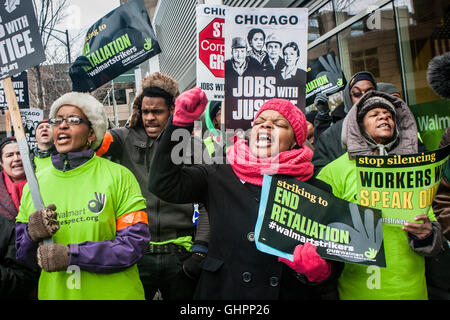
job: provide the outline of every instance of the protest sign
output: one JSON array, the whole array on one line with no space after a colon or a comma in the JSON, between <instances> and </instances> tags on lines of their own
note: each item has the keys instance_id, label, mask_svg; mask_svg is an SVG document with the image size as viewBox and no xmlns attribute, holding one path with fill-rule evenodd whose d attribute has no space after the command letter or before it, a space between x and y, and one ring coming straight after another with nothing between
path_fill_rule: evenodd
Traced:
<instances>
[{"instance_id":1,"label":"protest sign","mask_svg":"<svg viewBox=\"0 0 450 320\"><path fill-rule=\"evenodd\" d=\"M311 243L317 247L317 253L323 258L346 262L368 265L386 266L384 253L383 236L380 210L365 207L337 198L333 195L294 178L278 175L272 176L264 175L261 196L261 200L255 232L256 246L261 251L292 260L295 247L300 244Z\"/></svg>"},{"instance_id":2,"label":"protest sign","mask_svg":"<svg viewBox=\"0 0 450 320\"><path fill-rule=\"evenodd\" d=\"M11 78L14 90L19 107L19 109L24 109L29 107L28 81L27 76L27 71L23 71L23 72ZM0 82L0 109L5 110L8 108L6 101L4 92L3 87Z\"/></svg>"},{"instance_id":3,"label":"protest sign","mask_svg":"<svg viewBox=\"0 0 450 320\"><path fill-rule=\"evenodd\" d=\"M44 113L42 109L32 109L20 109L20 113L22 118L22 122L24 125L25 136L29 146L30 150L34 149L37 145L36 136L36 130L39 123L43 118Z\"/></svg>"},{"instance_id":4,"label":"protest sign","mask_svg":"<svg viewBox=\"0 0 450 320\"><path fill-rule=\"evenodd\" d=\"M450 126L450 118L449 105L447 100L437 100L425 103L410 105L409 106L416 120L418 130L424 143L428 150L434 150L438 148L443 134L446 128Z\"/></svg>"},{"instance_id":5,"label":"protest sign","mask_svg":"<svg viewBox=\"0 0 450 320\"><path fill-rule=\"evenodd\" d=\"M32 3L28 1L12 0L7 1L3 1L0 7L0 79L2 79L15 75L40 63L45 60L45 56Z\"/></svg>"},{"instance_id":6,"label":"protest sign","mask_svg":"<svg viewBox=\"0 0 450 320\"><path fill-rule=\"evenodd\" d=\"M250 128L255 115L264 102L275 97L289 100L303 111L305 107L305 94L307 55L307 29L308 17L306 8L241 8L230 7L226 9L225 30L225 128L230 129L241 129L246 130Z\"/></svg>"},{"instance_id":7,"label":"protest sign","mask_svg":"<svg viewBox=\"0 0 450 320\"><path fill-rule=\"evenodd\" d=\"M197 5L196 10L197 38L197 61L196 66L197 82L197 86L203 90L209 100L224 101L224 42L223 29L225 21L225 6L217 5Z\"/></svg>"},{"instance_id":8,"label":"protest sign","mask_svg":"<svg viewBox=\"0 0 450 320\"><path fill-rule=\"evenodd\" d=\"M45 60L45 56L34 11L34 7L28 2L17 0L7 0L0 8L0 79L2 79L2 85L13 125L15 136L17 140L22 161L34 206L36 210L40 210L44 208L43 201L39 191L39 186L30 160L29 151L29 147L26 139L18 103L11 76L19 73L40 63ZM51 238L44 239L44 243L48 244L53 242Z\"/></svg>"},{"instance_id":9,"label":"protest sign","mask_svg":"<svg viewBox=\"0 0 450 320\"><path fill-rule=\"evenodd\" d=\"M310 105L314 103L315 96L319 93L323 93L328 96L339 91L344 89L346 85L346 80L338 60L333 51L329 53L309 62L308 61L306 91L306 106Z\"/></svg>"},{"instance_id":10,"label":"protest sign","mask_svg":"<svg viewBox=\"0 0 450 320\"><path fill-rule=\"evenodd\" d=\"M360 205L381 209L383 222L402 227L405 222L414 221L414 217L423 214L427 214L430 208L443 174L450 151L450 145L442 149L414 154L379 156L356 156L358 197Z\"/></svg>"},{"instance_id":11,"label":"protest sign","mask_svg":"<svg viewBox=\"0 0 450 320\"><path fill-rule=\"evenodd\" d=\"M159 45L149 19L143 0L134 0L126 3L114 10L110 12L90 27L86 35L82 55L78 57L69 70L69 74L73 83L73 90L85 92L92 91L157 54L161 52Z\"/></svg>"}]
</instances>

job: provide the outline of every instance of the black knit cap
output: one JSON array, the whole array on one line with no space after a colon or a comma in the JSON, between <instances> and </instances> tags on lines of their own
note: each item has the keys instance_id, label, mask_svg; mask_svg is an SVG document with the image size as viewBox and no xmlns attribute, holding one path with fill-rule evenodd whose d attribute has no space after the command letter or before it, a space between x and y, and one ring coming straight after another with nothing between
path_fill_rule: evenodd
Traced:
<instances>
[{"instance_id":1,"label":"black knit cap","mask_svg":"<svg viewBox=\"0 0 450 320\"><path fill-rule=\"evenodd\" d=\"M370 72L359 72L361 73L357 73L354 78L352 78L350 83L349 86L349 90L358 82L363 80L367 80L373 83L376 88L377 84L377 83L373 76Z\"/></svg>"},{"instance_id":2,"label":"black knit cap","mask_svg":"<svg viewBox=\"0 0 450 320\"><path fill-rule=\"evenodd\" d=\"M221 110L222 104L222 102L220 101L211 101L209 115L211 120L212 120L216 117L217 113Z\"/></svg>"}]
</instances>

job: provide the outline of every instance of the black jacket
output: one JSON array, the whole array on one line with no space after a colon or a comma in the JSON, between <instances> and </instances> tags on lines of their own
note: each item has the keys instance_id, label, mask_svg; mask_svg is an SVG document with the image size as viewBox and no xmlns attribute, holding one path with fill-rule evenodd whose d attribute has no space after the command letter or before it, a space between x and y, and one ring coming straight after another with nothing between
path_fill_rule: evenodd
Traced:
<instances>
[{"instance_id":1,"label":"black jacket","mask_svg":"<svg viewBox=\"0 0 450 320\"><path fill-rule=\"evenodd\" d=\"M315 142L314 147L314 154L312 160L313 165L314 163L314 176L316 176L322 168L339 157L346 152L343 148L341 137L343 121L342 119L327 129L323 132L321 134Z\"/></svg>"},{"instance_id":2,"label":"black jacket","mask_svg":"<svg viewBox=\"0 0 450 320\"><path fill-rule=\"evenodd\" d=\"M176 166L170 160L171 149L177 142L171 141L171 134L176 127L170 121L155 152L150 171L149 190L167 201L182 202L198 201L204 203L209 214L210 224L210 238L208 254L202 264L203 271L200 278L195 296L196 299L260 299L264 300L283 299L304 299L337 298L335 281L340 274L343 264L332 261L332 272L329 278L320 284L310 284L304 278L298 279L297 274L284 264L279 262L277 257L261 252L256 248L254 240L254 230L258 215L261 187L247 183L242 183L228 164L198 165L188 167ZM329 186L317 180L313 179L307 182L322 188Z\"/></svg>"},{"instance_id":3,"label":"black jacket","mask_svg":"<svg viewBox=\"0 0 450 320\"><path fill-rule=\"evenodd\" d=\"M200 240L207 241L207 236L195 234L196 230L192 222L192 218L194 211L193 204L178 204L164 201L147 191L147 185L149 180L148 171L154 150L159 142L159 138L153 139L148 136L144 128L136 128L122 127L109 130L113 139L106 152L101 154L101 156L110 157L112 161L119 163L129 169L135 176L141 188L142 194L146 201L147 206L146 211L148 215L151 241L155 242L159 242L171 240L185 236L196 236L196 240Z\"/></svg>"},{"instance_id":4,"label":"black jacket","mask_svg":"<svg viewBox=\"0 0 450 320\"><path fill-rule=\"evenodd\" d=\"M0 299L32 299L36 294L38 275L37 270L33 271L18 263L16 259L15 238L15 227L13 222L2 216L0 216Z\"/></svg>"}]
</instances>

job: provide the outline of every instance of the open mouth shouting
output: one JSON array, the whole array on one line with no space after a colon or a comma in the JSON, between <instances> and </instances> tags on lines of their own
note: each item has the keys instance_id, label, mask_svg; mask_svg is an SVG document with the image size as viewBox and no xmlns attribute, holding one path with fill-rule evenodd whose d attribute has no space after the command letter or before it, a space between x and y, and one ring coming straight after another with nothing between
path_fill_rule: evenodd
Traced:
<instances>
[{"instance_id":1,"label":"open mouth shouting","mask_svg":"<svg viewBox=\"0 0 450 320\"><path fill-rule=\"evenodd\" d=\"M62 133L57 135L57 144L62 145L66 145L64 144L70 143L70 136L65 133Z\"/></svg>"},{"instance_id":2,"label":"open mouth shouting","mask_svg":"<svg viewBox=\"0 0 450 320\"><path fill-rule=\"evenodd\" d=\"M147 132L147 133L152 135L159 134L159 133L161 130L161 126L157 123L151 122L153 123L145 123L145 129Z\"/></svg>"},{"instance_id":3,"label":"open mouth shouting","mask_svg":"<svg viewBox=\"0 0 450 320\"><path fill-rule=\"evenodd\" d=\"M269 148L272 146L274 139L274 137L272 137L271 132L266 130L260 130L257 135L255 143L255 146L258 148Z\"/></svg>"}]
</instances>

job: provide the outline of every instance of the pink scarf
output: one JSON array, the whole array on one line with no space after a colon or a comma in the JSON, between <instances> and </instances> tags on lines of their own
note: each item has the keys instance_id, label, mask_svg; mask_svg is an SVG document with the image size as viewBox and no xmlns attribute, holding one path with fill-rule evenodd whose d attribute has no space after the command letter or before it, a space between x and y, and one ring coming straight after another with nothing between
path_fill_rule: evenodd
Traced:
<instances>
[{"instance_id":1,"label":"pink scarf","mask_svg":"<svg viewBox=\"0 0 450 320\"><path fill-rule=\"evenodd\" d=\"M5 184L8 192L9 193L14 204L18 212L19 210L20 202L22 195L23 188L27 181L26 179L22 181L14 183L9 176L5 171L3 171L3 175Z\"/></svg>"},{"instance_id":2,"label":"pink scarf","mask_svg":"<svg viewBox=\"0 0 450 320\"><path fill-rule=\"evenodd\" d=\"M251 152L245 140L239 138L233 146L227 152L227 159L231 165L233 170L238 177L244 181L256 185L261 186L263 181L263 174L273 175L276 174L283 174L292 176L301 181L305 181L311 178L313 174L313 165L311 161L313 154L312 150L304 145L300 148L282 152L273 157L265 158L259 158L254 156Z\"/></svg>"}]
</instances>

